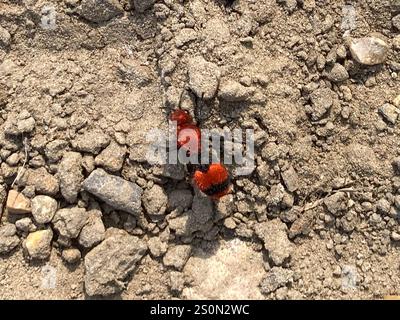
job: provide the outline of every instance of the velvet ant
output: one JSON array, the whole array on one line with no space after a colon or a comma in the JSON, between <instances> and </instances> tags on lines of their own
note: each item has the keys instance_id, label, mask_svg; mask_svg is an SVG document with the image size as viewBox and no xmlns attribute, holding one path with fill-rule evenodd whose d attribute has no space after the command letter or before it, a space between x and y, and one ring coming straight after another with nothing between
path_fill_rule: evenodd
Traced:
<instances>
[{"instance_id":1,"label":"velvet ant","mask_svg":"<svg viewBox=\"0 0 400 320\"><path fill-rule=\"evenodd\" d=\"M197 188L204 193L214 199L217 200L230 192L230 179L229 172L222 163L213 163L209 165L194 165L193 181ZM201 132L199 127L195 124L191 115L186 111L179 109L172 112L169 120L177 122L177 144L178 148L187 148L187 152L199 153L201 149ZM188 144L189 141L196 142L193 144ZM186 147L189 146L195 146L194 148Z\"/></svg>"}]
</instances>

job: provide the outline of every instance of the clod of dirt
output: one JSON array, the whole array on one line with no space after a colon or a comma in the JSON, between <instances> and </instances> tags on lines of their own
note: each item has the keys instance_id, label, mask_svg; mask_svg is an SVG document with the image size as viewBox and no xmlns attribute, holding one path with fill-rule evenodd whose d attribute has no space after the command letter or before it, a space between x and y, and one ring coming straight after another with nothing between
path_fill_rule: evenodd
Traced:
<instances>
[{"instance_id":1,"label":"clod of dirt","mask_svg":"<svg viewBox=\"0 0 400 320\"><path fill-rule=\"evenodd\" d=\"M141 13L142 13L147 10L151 8L155 2L155 0L132 0L134 5L135 10Z\"/></svg>"},{"instance_id":2,"label":"clod of dirt","mask_svg":"<svg viewBox=\"0 0 400 320\"><path fill-rule=\"evenodd\" d=\"M160 186L155 184L154 186L149 189L146 189L143 194L142 201L147 213L150 215L160 216L164 215L167 207L168 197L164 189Z\"/></svg>"},{"instance_id":3,"label":"clod of dirt","mask_svg":"<svg viewBox=\"0 0 400 320\"><path fill-rule=\"evenodd\" d=\"M279 219L275 219L270 221L264 222L255 226L254 230L256 234L263 242L264 246L267 251L270 258L277 267L281 265L290 258L293 249L292 245L287 236L287 226Z\"/></svg>"},{"instance_id":4,"label":"clod of dirt","mask_svg":"<svg viewBox=\"0 0 400 320\"><path fill-rule=\"evenodd\" d=\"M345 81L345 80L349 79L349 75L346 69L343 65L336 63L335 63L331 70L328 72L328 76L327 76L330 81L336 82L336 83Z\"/></svg>"},{"instance_id":5,"label":"clod of dirt","mask_svg":"<svg viewBox=\"0 0 400 320\"><path fill-rule=\"evenodd\" d=\"M13 249L19 245L20 241L20 240L16 234L17 232L16 228L14 224L6 224L0 227L0 254L6 254L13 250Z\"/></svg>"},{"instance_id":6,"label":"clod of dirt","mask_svg":"<svg viewBox=\"0 0 400 320\"><path fill-rule=\"evenodd\" d=\"M0 48L5 48L9 47L9 46L11 42L11 36L9 32L4 28L0 26Z\"/></svg>"},{"instance_id":7,"label":"clod of dirt","mask_svg":"<svg viewBox=\"0 0 400 320\"><path fill-rule=\"evenodd\" d=\"M87 131L83 134L78 136L76 139L71 142L73 148L79 151L83 152L87 152L96 155L104 148L109 144L111 140L110 137L99 130L90 130L92 131Z\"/></svg>"},{"instance_id":8,"label":"clod of dirt","mask_svg":"<svg viewBox=\"0 0 400 320\"><path fill-rule=\"evenodd\" d=\"M37 169L28 169L24 170L20 177L20 178L17 182L19 186L34 186L36 194L42 194L52 196L56 195L59 190L59 180L49 173L47 171L45 168L42 167Z\"/></svg>"},{"instance_id":9,"label":"clod of dirt","mask_svg":"<svg viewBox=\"0 0 400 320\"><path fill-rule=\"evenodd\" d=\"M114 142L111 142L95 159L95 165L101 167L110 172L118 172L122 168L125 158L127 150L125 146L122 146Z\"/></svg>"},{"instance_id":10,"label":"clod of dirt","mask_svg":"<svg viewBox=\"0 0 400 320\"><path fill-rule=\"evenodd\" d=\"M284 286L292 281L293 281L293 277L294 273L292 270L281 268L283 267L273 267L272 269L268 271L266 276L263 279L260 284L260 289L263 294L268 294L275 291L279 288Z\"/></svg>"},{"instance_id":11,"label":"clod of dirt","mask_svg":"<svg viewBox=\"0 0 400 320\"><path fill-rule=\"evenodd\" d=\"M125 211L132 214L139 214L141 207L141 201L142 189L136 184L125 180L120 177L108 174L102 169L96 169L91 173L87 179L85 179L82 185L83 189L93 194L114 208Z\"/></svg>"},{"instance_id":12,"label":"clod of dirt","mask_svg":"<svg viewBox=\"0 0 400 320\"><path fill-rule=\"evenodd\" d=\"M102 220L102 215L101 211L97 210L88 210L88 216L86 224L82 228L78 238L78 241L80 245L87 249L89 249L93 247L105 239L105 232L106 230Z\"/></svg>"},{"instance_id":13,"label":"clod of dirt","mask_svg":"<svg viewBox=\"0 0 400 320\"><path fill-rule=\"evenodd\" d=\"M218 98L227 101L231 102L248 101L250 100L255 92L255 88L251 87L247 87L235 81L231 80L226 80L228 81L222 81L219 88L218 94Z\"/></svg>"},{"instance_id":14,"label":"clod of dirt","mask_svg":"<svg viewBox=\"0 0 400 320\"><path fill-rule=\"evenodd\" d=\"M138 263L145 254L147 250L146 243L142 240L135 236L132 236L121 230L117 230L119 231L106 238L103 242L89 252L85 257L84 263L85 267L85 291L90 296L97 296L95 295L106 296L111 295L119 292L123 290L125 286L125 280L134 270Z\"/></svg>"},{"instance_id":15,"label":"clod of dirt","mask_svg":"<svg viewBox=\"0 0 400 320\"><path fill-rule=\"evenodd\" d=\"M71 203L77 203L77 198L78 192L80 191L82 182L84 178L81 165L82 161L82 157L80 153L74 152L66 152L63 157L59 165L58 172L58 176L60 183L60 189L61 193L65 200Z\"/></svg>"},{"instance_id":16,"label":"clod of dirt","mask_svg":"<svg viewBox=\"0 0 400 320\"><path fill-rule=\"evenodd\" d=\"M59 209L56 213L52 221L54 228L60 235L69 239L73 239L77 238L81 230L86 223L88 219L88 215L87 211L83 208L76 207L67 208Z\"/></svg>"},{"instance_id":17,"label":"clod of dirt","mask_svg":"<svg viewBox=\"0 0 400 320\"><path fill-rule=\"evenodd\" d=\"M123 9L119 1L115 0L83 0L80 5L77 9L78 14L87 20L97 23L104 22L109 20L123 13Z\"/></svg>"},{"instance_id":18,"label":"clod of dirt","mask_svg":"<svg viewBox=\"0 0 400 320\"><path fill-rule=\"evenodd\" d=\"M214 97L217 91L220 79L220 72L218 66L213 63L206 61L202 56L196 56L198 57L191 58L188 64L189 85L192 91L199 97L205 99L210 99Z\"/></svg>"},{"instance_id":19,"label":"clod of dirt","mask_svg":"<svg viewBox=\"0 0 400 320\"><path fill-rule=\"evenodd\" d=\"M164 265L169 266L167 267L172 267L178 270L182 270L185 265L191 254L191 246L189 245L175 245L177 246L170 247L164 257L163 260Z\"/></svg>"}]
</instances>

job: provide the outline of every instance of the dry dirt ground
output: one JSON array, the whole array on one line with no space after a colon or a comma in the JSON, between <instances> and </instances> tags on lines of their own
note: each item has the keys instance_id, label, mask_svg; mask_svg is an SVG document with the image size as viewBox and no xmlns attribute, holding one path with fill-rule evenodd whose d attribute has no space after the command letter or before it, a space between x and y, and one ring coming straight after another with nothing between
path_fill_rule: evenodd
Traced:
<instances>
[{"instance_id":1,"label":"dry dirt ground","mask_svg":"<svg viewBox=\"0 0 400 320\"><path fill-rule=\"evenodd\" d=\"M0 223L0 299L353 299L380 299L387 295L400 294L400 118L400 0L234 0L0 0L0 199L3 203ZM232 176L232 192L218 201L211 200L194 188L184 167L153 166L146 161L146 131L156 128L166 129L170 111L180 107L192 113L203 129L254 129L256 167L248 176Z\"/></svg>"}]
</instances>

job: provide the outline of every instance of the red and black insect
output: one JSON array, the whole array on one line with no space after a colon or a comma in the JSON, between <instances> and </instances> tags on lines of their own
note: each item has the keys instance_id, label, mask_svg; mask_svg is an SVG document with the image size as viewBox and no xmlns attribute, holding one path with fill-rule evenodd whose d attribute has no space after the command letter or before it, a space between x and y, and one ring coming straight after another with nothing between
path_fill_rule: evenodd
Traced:
<instances>
[{"instance_id":1,"label":"red and black insect","mask_svg":"<svg viewBox=\"0 0 400 320\"><path fill-rule=\"evenodd\" d=\"M230 179L229 172L222 163L214 163L209 165L195 165L191 171L194 171L193 176L193 181L197 188L204 193L212 198L217 200L230 192ZM179 109L172 112L170 116L171 121L177 121L177 142L178 148L187 148L188 154L195 153L199 154L201 149L201 133L200 129L193 121L193 119L190 114L186 111Z\"/></svg>"}]
</instances>

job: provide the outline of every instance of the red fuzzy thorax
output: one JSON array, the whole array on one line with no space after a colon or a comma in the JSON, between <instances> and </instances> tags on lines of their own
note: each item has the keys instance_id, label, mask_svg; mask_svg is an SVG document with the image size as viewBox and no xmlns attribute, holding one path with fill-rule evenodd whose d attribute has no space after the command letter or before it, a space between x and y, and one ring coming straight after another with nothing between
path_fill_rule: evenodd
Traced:
<instances>
[{"instance_id":1,"label":"red fuzzy thorax","mask_svg":"<svg viewBox=\"0 0 400 320\"><path fill-rule=\"evenodd\" d=\"M230 180L228 171L221 163L215 163L208 166L207 170L196 170L193 178L195 185L204 193L215 199L218 199L223 196L230 192Z\"/></svg>"}]
</instances>

